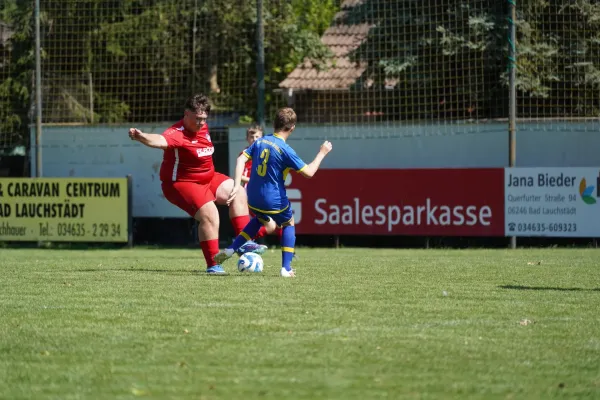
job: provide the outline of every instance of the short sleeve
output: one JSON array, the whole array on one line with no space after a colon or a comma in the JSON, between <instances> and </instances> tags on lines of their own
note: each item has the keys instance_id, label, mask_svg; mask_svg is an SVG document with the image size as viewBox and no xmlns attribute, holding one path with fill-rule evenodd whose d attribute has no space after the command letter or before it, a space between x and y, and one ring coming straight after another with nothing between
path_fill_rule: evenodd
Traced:
<instances>
[{"instance_id":1,"label":"short sleeve","mask_svg":"<svg viewBox=\"0 0 600 400\"><path fill-rule=\"evenodd\" d=\"M284 162L286 167L294 170L298 172L302 171L306 167L306 163L301 159L291 147L286 147L284 155Z\"/></svg>"},{"instance_id":2,"label":"short sleeve","mask_svg":"<svg viewBox=\"0 0 600 400\"><path fill-rule=\"evenodd\" d=\"M252 155L255 148L258 142L259 141L254 141L249 147L245 149L242 153L243 154L250 160L252 159Z\"/></svg>"},{"instance_id":3,"label":"short sleeve","mask_svg":"<svg viewBox=\"0 0 600 400\"><path fill-rule=\"evenodd\" d=\"M167 142L168 148L176 148L181 147L183 146L182 133L182 132L176 129L174 129L170 128L163 132L163 136L166 140Z\"/></svg>"}]
</instances>

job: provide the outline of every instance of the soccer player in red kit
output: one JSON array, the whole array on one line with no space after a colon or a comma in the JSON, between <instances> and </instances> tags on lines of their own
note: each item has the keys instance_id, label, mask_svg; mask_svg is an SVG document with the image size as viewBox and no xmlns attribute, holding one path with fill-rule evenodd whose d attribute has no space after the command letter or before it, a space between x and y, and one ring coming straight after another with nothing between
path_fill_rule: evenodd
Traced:
<instances>
[{"instance_id":1,"label":"soccer player in red kit","mask_svg":"<svg viewBox=\"0 0 600 400\"><path fill-rule=\"evenodd\" d=\"M234 183L232 179L215 171L212 157L214 150L206 121L211 108L208 98L204 95L198 94L187 99L183 118L161 134L144 133L134 127L129 130L130 138L147 146L164 150L160 173L163 194L167 200L183 210L198 221L198 237L207 265L207 274L225 274L223 268L214 262L214 256L219 250L218 232L219 228L219 214L215 204L226 204ZM240 199L229 204L230 219L237 235L249 221L247 198L244 193ZM251 241L249 245L237 254L252 252L263 253L267 248Z\"/></svg>"}]
</instances>

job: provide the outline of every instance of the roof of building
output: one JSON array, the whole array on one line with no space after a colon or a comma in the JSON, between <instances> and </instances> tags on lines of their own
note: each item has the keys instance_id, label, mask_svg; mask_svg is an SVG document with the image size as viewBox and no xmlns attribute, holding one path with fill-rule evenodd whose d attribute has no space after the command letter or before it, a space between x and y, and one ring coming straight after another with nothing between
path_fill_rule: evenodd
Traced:
<instances>
[{"instance_id":1,"label":"roof of building","mask_svg":"<svg viewBox=\"0 0 600 400\"><path fill-rule=\"evenodd\" d=\"M365 23L348 25L343 23L343 18L350 8L362 4L364 0L345 0L341 7L342 11L336 14L333 25L326 30L321 38L322 43L328 47L334 55L323 67L307 59L299 65L279 84L279 88L292 89L331 90L338 89L349 89L364 72L367 67L367 63L363 61L352 61L349 57L350 53L356 49L365 41L372 26Z\"/></svg>"}]
</instances>

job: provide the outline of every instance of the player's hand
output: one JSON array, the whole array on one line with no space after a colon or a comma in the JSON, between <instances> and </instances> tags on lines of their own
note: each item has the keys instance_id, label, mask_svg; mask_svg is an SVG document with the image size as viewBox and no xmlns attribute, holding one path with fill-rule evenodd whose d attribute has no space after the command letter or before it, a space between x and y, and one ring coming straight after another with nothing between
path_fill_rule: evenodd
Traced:
<instances>
[{"instance_id":1,"label":"player's hand","mask_svg":"<svg viewBox=\"0 0 600 400\"><path fill-rule=\"evenodd\" d=\"M237 195L237 192L240 186L236 185L235 184L227 200L227 205L229 206Z\"/></svg>"},{"instance_id":2,"label":"player's hand","mask_svg":"<svg viewBox=\"0 0 600 400\"><path fill-rule=\"evenodd\" d=\"M320 152L325 155L329 153L332 149L332 145L331 142L327 141L326 141L321 145L320 150Z\"/></svg>"},{"instance_id":3,"label":"player's hand","mask_svg":"<svg viewBox=\"0 0 600 400\"><path fill-rule=\"evenodd\" d=\"M135 140L135 141L139 140L140 137L142 133L139 129L135 128L130 128L129 131L129 136L131 140Z\"/></svg>"}]
</instances>

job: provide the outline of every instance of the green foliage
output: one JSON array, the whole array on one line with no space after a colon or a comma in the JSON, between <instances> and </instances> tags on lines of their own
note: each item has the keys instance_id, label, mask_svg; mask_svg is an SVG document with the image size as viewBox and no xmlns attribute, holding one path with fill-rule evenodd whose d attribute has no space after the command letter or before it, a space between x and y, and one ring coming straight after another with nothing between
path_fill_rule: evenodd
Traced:
<instances>
[{"instance_id":1,"label":"green foliage","mask_svg":"<svg viewBox=\"0 0 600 400\"><path fill-rule=\"evenodd\" d=\"M506 24L502 19L502 7L492 0L421 3L408 0L371 0L349 10L344 21L348 24L366 23L373 26L366 41L351 55L354 60L367 60L369 64L366 76L373 82L374 88L392 90L390 95L399 99L400 109L392 111L388 117L402 119L461 118L469 119L480 117L484 109L489 109L498 94L498 79L501 73L503 52L499 31L505 29ZM489 75L495 75L496 81L489 79L489 87L485 88ZM356 89L361 90L357 84Z\"/></svg>"},{"instance_id":2,"label":"green foliage","mask_svg":"<svg viewBox=\"0 0 600 400\"><path fill-rule=\"evenodd\" d=\"M435 118L483 118L507 115L507 109L497 104L506 104L507 89L508 83L508 2L487 0L422 3L409 0L369 0L351 9L344 22L348 24L369 23L373 25L368 40L353 54L354 60L365 60L370 63L366 76L373 81L376 88L382 88L389 81L395 82L394 94L405 107L399 110L398 118L417 120ZM535 116L599 116L600 54L600 4L594 0L571 1L524 0L517 3L517 86L521 110Z\"/></svg>"},{"instance_id":3,"label":"green foliage","mask_svg":"<svg viewBox=\"0 0 600 400\"><path fill-rule=\"evenodd\" d=\"M317 64L321 65L333 55L328 48L322 44L320 37L324 30L320 25L318 19L310 22L309 17L315 13L309 7L311 2L303 2L308 10L298 7L294 9L294 3L280 5L276 12L267 12L265 24L276 27L268 29L265 39L265 63L270 66L273 73L269 80L275 83L279 82L299 64L306 58L313 60ZM298 19L296 12L301 15ZM302 25L302 23L306 23L306 27ZM296 3L301 3L297 0Z\"/></svg>"},{"instance_id":4,"label":"green foliage","mask_svg":"<svg viewBox=\"0 0 600 400\"><path fill-rule=\"evenodd\" d=\"M14 31L8 43L0 43L0 55L7 55L6 59L0 58L0 102L0 133L6 138L4 144L17 145L27 145L29 137L28 128L30 106L31 101L34 59L33 46L34 40L33 23L33 11L29 4L24 4L15 0L5 0L0 10L0 20L12 27Z\"/></svg>"},{"instance_id":5,"label":"green foliage","mask_svg":"<svg viewBox=\"0 0 600 400\"><path fill-rule=\"evenodd\" d=\"M291 0L292 14L299 19L298 23L305 31L315 33L320 37L330 25L335 13L338 11L337 2L333 0Z\"/></svg>"},{"instance_id":6,"label":"green foliage","mask_svg":"<svg viewBox=\"0 0 600 400\"><path fill-rule=\"evenodd\" d=\"M525 99L523 103L525 112L539 116L558 117L600 117L598 94L600 74L598 70L600 49L600 4L588 0L568 1L525 0L519 6L517 24L518 44L517 48L518 60L517 87ZM503 81L507 83L507 77L503 74Z\"/></svg>"},{"instance_id":7,"label":"green foliage","mask_svg":"<svg viewBox=\"0 0 600 400\"><path fill-rule=\"evenodd\" d=\"M85 0L70 1L47 0L42 3L42 47L44 122L68 122L93 123L134 121L139 122L163 121L179 118L183 101L191 92L204 91L210 95L216 111L234 111L248 116L256 113L256 5L255 1L207 0L125 0L121 1ZM334 0L296 0L292 1L264 0L266 72L268 92L305 57L322 60L328 57L328 50L320 41L320 34L325 30L337 8ZM7 110L6 93L20 94L29 105L33 66L32 2L7 1L1 8L0 19L9 23L15 30L11 71L18 76L25 86L15 86L13 81L4 81L0 102L3 111ZM25 113L16 115L27 125L28 117ZM10 119L4 118L2 123L7 125ZM266 101L274 101L270 94Z\"/></svg>"},{"instance_id":8,"label":"green foliage","mask_svg":"<svg viewBox=\"0 0 600 400\"><path fill-rule=\"evenodd\" d=\"M230 112L245 120L256 115L257 13L255 1L233 0L44 0L42 4L42 35L44 122L79 122L83 123L152 122L179 119L183 100L193 91L203 91L210 95L216 112ZM496 0L426 2L411 0L366 0L345 11L344 24L370 23L373 27L367 40L351 55L354 60L368 63L367 71L354 88L363 91L365 81L373 82L374 95L385 96L385 104L400 104L387 119L467 119L506 116L508 73L508 1ZM520 0L517 5L517 86L522 112L538 116L599 116L600 78L600 3L593 0ZM340 0L263 0L266 101L267 110L278 103L274 89L299 64L308 59L319 68L325 68L333 54L319 40L339 10ZM0 19L15 30L8 46L0 50L0 132L14 134L15 142L27 143L34 66L33 1L4 0L0 8Z\"/></svg>"},{"instance_id":9,"label":"green foliage","mask_svg":"<svg viewBox=\"0 0 600 400\"><path fill-rule=\"evenodd\" d=\"M238 124L251 124L253 121L254 123L254 118L252 116L246 115L241 115L238 120Z\"/></svg>"}]
</instances>

